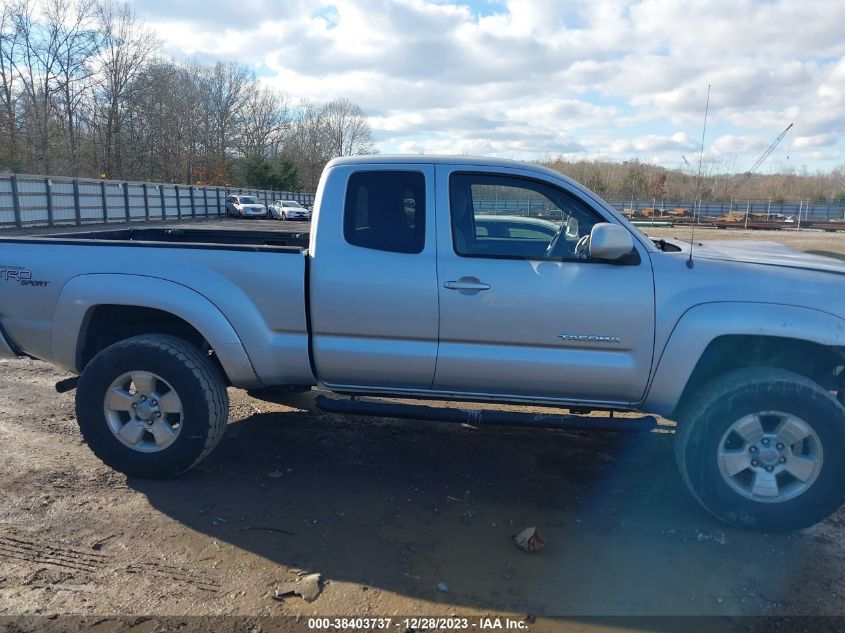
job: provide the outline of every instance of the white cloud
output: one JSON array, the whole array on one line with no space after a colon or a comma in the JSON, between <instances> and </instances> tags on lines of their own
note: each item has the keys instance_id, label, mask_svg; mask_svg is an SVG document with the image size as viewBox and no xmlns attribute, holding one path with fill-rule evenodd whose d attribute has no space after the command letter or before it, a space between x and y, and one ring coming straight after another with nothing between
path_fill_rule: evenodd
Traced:
<instances>
[{"instance_id":1,"label":"white cloud","mask_svg":"<svg viewBox=\"0 0 845 633\"><path fill-rule=\"evenodd\" d=\"M845 6L841 0L714 0L704 3L681 3L674 0L643 0L633 6L621 0L294 0L188 1L133 0L136 9L159 31L171 55L240 60L260 68L263 82L286 91L292 97L322 101L345 95L368 111L382 151L474 152L532 159L558 153L589 158L637 158L677 165L681 155L698 147L707 84L712 85L707 153L744 163L765 148L790 121L796 125L781 150L790 151L793 165L830 166L844 154L845 123L845 39L841 35Z\"/></svg>"},{"instance_id":2,"label":"white cloud","mask_svg":"<svg viewBox=\"0 0 845 633\"><path fill-rule=\"evenodd\" d=\"M697 149L700 145L691 139L683 132L676 132L670 136L648 135L627 139L621 139L613 142L612 147L614 152L621 155L630 154L645 154L669 150L688 151Z\"/></svg>"}]
</instances>

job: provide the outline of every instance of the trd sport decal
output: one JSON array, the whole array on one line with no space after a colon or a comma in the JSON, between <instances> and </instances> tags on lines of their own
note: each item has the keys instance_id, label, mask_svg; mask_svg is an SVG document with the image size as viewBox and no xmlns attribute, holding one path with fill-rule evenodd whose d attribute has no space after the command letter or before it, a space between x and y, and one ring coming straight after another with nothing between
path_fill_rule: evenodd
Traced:
<instances>
[{"instance_id":1,"label":"trd sport decal","mask_svg":"<svg viewBox=\"0 0 845 633\"><path fill-rule=\"evenodd\" d=\"M46 287L51 282L45 281L32 280L32 271L23 268L10 266L0 266L0 281L13 282L18 282L21 286L42 287Z\"/></svg>"}]
</instances>

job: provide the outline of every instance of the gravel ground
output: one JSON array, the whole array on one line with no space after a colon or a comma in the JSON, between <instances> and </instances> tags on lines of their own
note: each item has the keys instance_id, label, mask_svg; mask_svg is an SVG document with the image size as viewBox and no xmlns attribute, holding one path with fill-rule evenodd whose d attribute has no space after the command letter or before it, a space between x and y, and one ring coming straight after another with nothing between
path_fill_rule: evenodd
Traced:
<instances>
[{"instance_id":1,"label":"gravel ground","mask_svg":"<svg viewBox=\"0 0 845 633\"><path fill-rule=\"evenodd\" d=\"M336 416L316 411L312 392L277 405L231 389L231 421L223 442L203 465L175 481L130 480L100 464L82 442L74 417L73 394L56 394L51 386L65 375L39 360L0 361L0 615L73 614L92 616L200 615L379 615L512 613L518 616L665 615L845 615L845 509L816 527L790 535L761 535L731 529L707 515L687 493L677 475L671 453L672 427L668 422L650 435L472 427ZM752 232L752 237L781 240L809 250L844 251L845 235ZM306 572L322 574L322 594L310 603L297 596L274 600L276 590ZM537 526L547 543L538 554L523 553L510 539L526 526ZM713 231L720 238L743 237L737 232ZM248 228L281 223L243 222Z\"/></svg>"},{"instance_id":2,"label":"gravel ground","mask_svg":"<svg viewBox=\"0 0 845 633\"><path fill-rule=\"evenodd\" d=\"M845 255L845 232L826 232L819 230L764 230L720 229L695 227L695 241L714 240L756 240L776 242L801 250L819 254L836 255ZM689 241L691 234L691 226L680 226L664 228L644 226L640 228L644 233L654 238L671 238Z\"/></svg>"}]
</instances>

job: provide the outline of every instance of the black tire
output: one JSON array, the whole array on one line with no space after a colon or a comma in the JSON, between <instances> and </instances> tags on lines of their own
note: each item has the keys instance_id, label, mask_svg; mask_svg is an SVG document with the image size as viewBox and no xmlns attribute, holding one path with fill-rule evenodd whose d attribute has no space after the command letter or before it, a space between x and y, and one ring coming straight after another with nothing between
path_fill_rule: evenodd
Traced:
<instances>
[{"instance_id":1,"label":"black tire","mask_svg":"<svg viewBox=\"0 0 845 633\"><path fill-rule=\"evenodd\" d=\"M721 520L738 527L768 532L783 532L808 527L826 518L840 507L845 499L845 408L818 384L796 373L774 368L748 368L729 372L704 386L679 413L679 428L675 440L675 453L679 469L688 488L705 509ZM720 470L717 453L729 428L747 414L778 411L798 417L814 431L823 452L823 458L816 478L807 489L794 497L772 502L759 501L742 495L728 483Z\"/></svg>"},{"instance_id":2,"label":"black tire","mask_svg":"<svg viewBox=\"0 0 845 633\"><path fill-rule=\"evenodd\" d=\"M179 338L165 335L142 335L116 343L98 353L81 374L76 394L76 407L78 423L84 439L97 457L110 467L129 476L144 478L170 478L186 472L208 456L223 436L228 418L229 405L225 382L217 367L194 346ZM104 409L104 400L111 383L126 372L151 371L169 383L178 394L183 410L182 428L173 443L157 452L143 454L122 443L109 428Z\"/></svg>"}]
</instances>

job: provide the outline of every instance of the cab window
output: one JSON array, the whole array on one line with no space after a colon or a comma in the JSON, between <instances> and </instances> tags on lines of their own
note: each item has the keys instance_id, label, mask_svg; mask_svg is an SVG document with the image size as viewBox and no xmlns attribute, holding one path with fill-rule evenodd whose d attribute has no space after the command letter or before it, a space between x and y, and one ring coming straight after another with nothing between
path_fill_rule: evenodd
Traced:
<instances>
[{"instance_id":1,"label":"cab window","mask_svg":"<svg viewBox=\"0 0 845 633\"><path fill-rule=\"evenodd\" d=\"M424 247L425 225L425 178L422 172L386 170L356 172L350 176L347 187L344 215L344 237L349 244L372 249L402 253L421 253Z\"/></svg>"},{"instance_id":2,"label":"cab window","mask_svg":"<svg viewBox=\"0 0 845 633\"><path fill-rule=\"evenodd\" d=\"M575 246L579 239L589 234L595 224L603 220L582 202L564 191L533 179L476 173L454 173L450 179L450 208L454 251L460 256L475 257L534 259L575 259Z\"/></svg>"}]
</instances>

